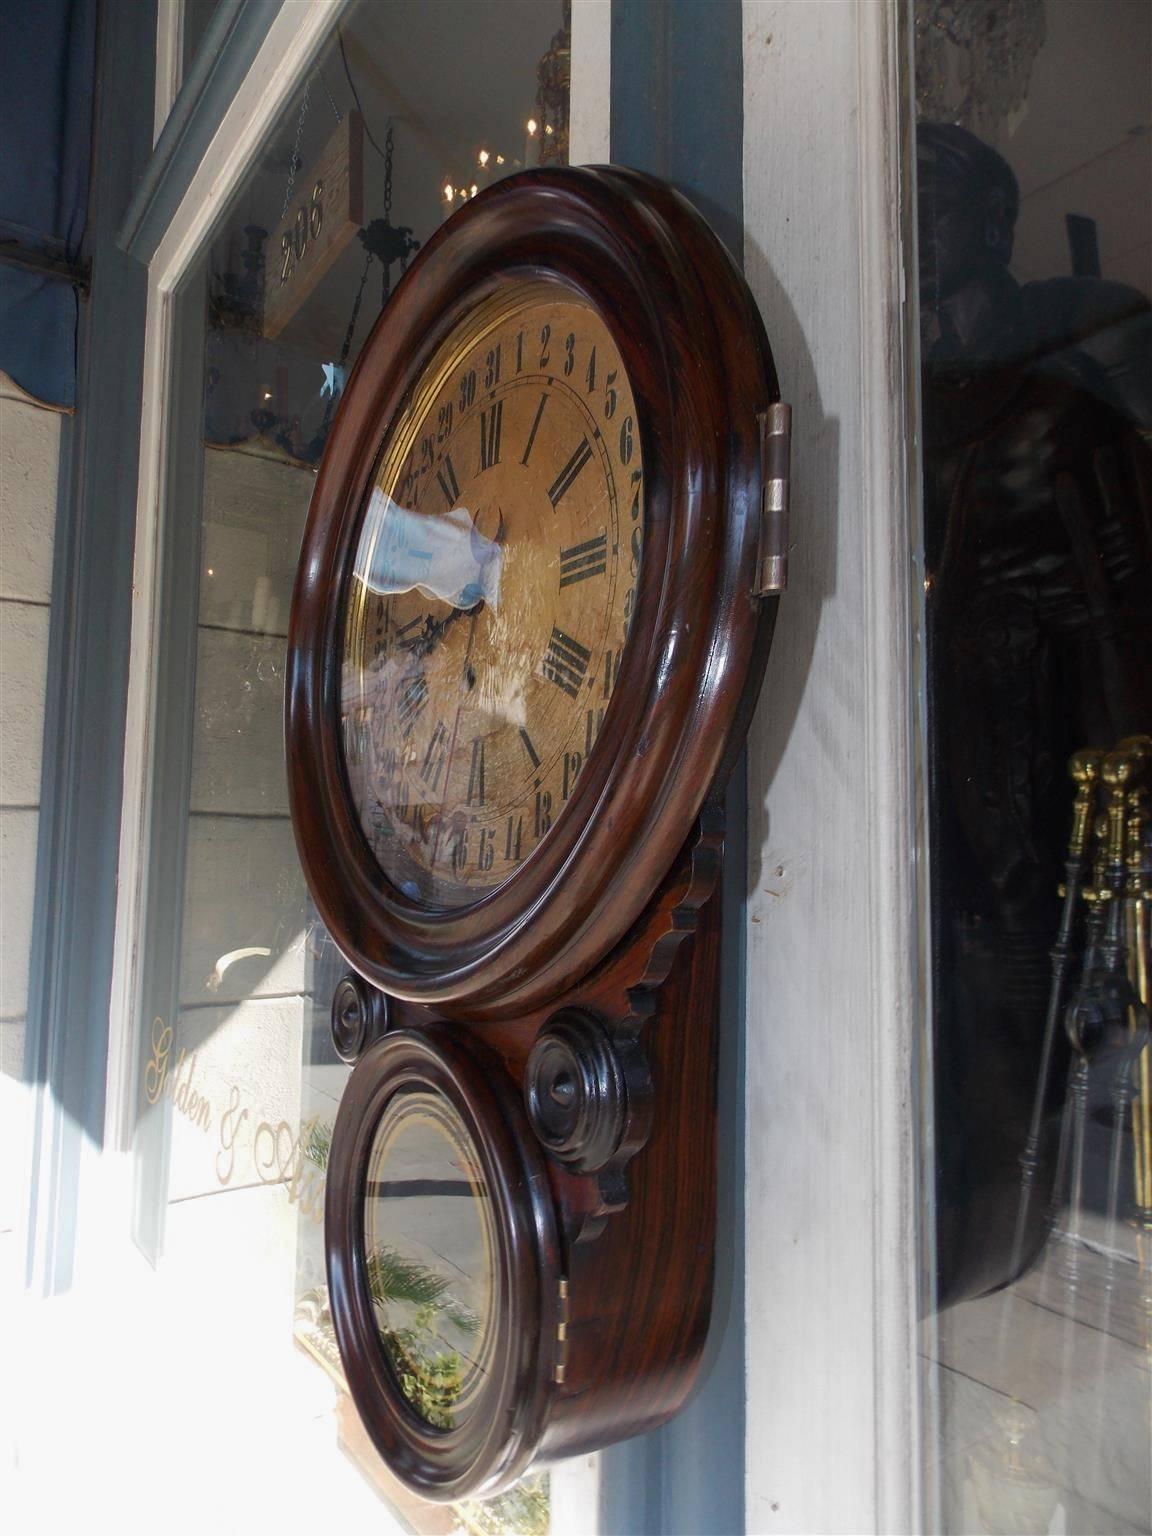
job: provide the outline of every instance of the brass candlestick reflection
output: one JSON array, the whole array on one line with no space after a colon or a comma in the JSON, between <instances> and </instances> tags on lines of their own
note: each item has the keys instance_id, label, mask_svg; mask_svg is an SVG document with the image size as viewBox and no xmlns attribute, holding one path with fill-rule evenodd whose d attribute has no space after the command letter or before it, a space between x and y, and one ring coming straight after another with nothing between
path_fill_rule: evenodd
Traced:
<instances>
[{"instance_id":1,"label":"brass candlestick reflection","mask_svg":"<svg viewBox=\"0 0 1152 1536\"><path fill-rule=\"evenodd\" d=\"M1152 911L1152 846L1149 839L1148 786L1152 773L1152 736L1127 738L1099 761L1098 793L1104 801L1096 827L1098 843L1092 882L1080 893L1087 909L1081 976L1065 1013L1066 1029L1083 1075L1098 1052L1105 1051L1115 1059L1112 1094L1113 1125L1108 1184L1108 1218L1119 1219L1122 1140L1130 1124L1132 1137L1133 1212L1145 1315L1145 1346L1152 1354L1152 1048L1149 1043L1149 960ZM1095 798L1084 767L1089 754L1077 754L1069 767L1078 789L1069 854L1070 876L1074 851L1083 848L1092 808L1085 809L1084 795ZM1079 1212L1081 1170L1073 1169L1071 1203L1075 1218ZM1108 1284L1106 1306L1110 1308L1112 1284ZM1065 888L1066 908L1072 882Z\"/></svg>"},{"instance_id":2,"label":"brass candlestick reflection","mask_svg":"<svg viewBox=\"0 0 1152 1536\"><path fill-rule=\"evenodd\" d=\"M1152 1355L1152 1294L1147 1283L1152 1272L1152 1049L1148 1037L1150 996L1149 953L1152 948L1152 842L1149 837L1148 780L1152 771L1152 736L1128 738L1120 745L1134 755L1139 765L1138 783L1129 791L1126 802L1126 878L1124 905L1128 973L1132 994L1128 1023L1131 1040L1140 1043L1134 1069L1135 1092L1132 1103L1132 1122L1135 1208L1138 1260L1145 1283L1145 1344Z\"/></svg>"}]
</instances>

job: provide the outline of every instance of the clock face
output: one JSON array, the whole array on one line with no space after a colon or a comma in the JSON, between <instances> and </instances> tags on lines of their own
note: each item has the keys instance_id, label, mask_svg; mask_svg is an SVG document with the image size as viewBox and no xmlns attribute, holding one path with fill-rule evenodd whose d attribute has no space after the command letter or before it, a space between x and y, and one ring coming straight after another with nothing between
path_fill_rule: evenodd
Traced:
<instances>
[{"instance_id":1,"label":"clock face","mask_svg":"<svg viewBox=\"0 0 1152 1536\"><path fill-rule=\"evenodd\" d=\"M575 292L557 283L527 280L511 284L471 312L434 355L384 444L363 520L347 596L342 673L342 736L347 779L360 826L383 873L411 899L435 908L467 905L503 883L529 859L562 815L598 737L617 680L635 599L643 534L643 464L634 398L616 346L600 315Z\"/></svg>"}]
</instances>

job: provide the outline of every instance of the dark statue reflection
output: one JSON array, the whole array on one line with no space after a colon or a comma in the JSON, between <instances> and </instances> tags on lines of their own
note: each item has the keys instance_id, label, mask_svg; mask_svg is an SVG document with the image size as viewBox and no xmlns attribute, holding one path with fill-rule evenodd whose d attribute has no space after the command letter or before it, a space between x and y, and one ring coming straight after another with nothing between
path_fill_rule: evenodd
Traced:
<instances>
[{"instance_id":1,"label":"dark statue reflection","mask_svg":"<svg viewBox=\"0 0 1152 1536\"><path fill-rule=\"evenodd\" d=\"M1061 1029L1049 1081L1035 1188L1022 1245L1013 1241L1021 1186L1021 1165L1036 1088L1073 795L1066 763L1085 745L1110 746L1152 723L1152 609L1150 317L1147 299L1133 289L1085 275L1019 284L1008 270L1020 197L1014 173L1001 156L959 126L922 124L918 131L918 168L925 528L929 626L934 984L939 1306L1001 1286L1035 1257L1045 1235L1069 1051Z\"/></svg>"}]
</instances>

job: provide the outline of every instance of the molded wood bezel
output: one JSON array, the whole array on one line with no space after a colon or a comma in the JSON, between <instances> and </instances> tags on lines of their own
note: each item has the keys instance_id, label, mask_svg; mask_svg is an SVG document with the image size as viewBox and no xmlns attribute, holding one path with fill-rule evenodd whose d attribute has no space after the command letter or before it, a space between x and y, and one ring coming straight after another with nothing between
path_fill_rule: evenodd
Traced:
<instances>
[{"instance_id":1,"label":"molded wood bezel","mask_svg":"<svg viewBox=\"0 0 1152 1536\"><path fill-rule=\"evenodd\" d=\"M289 640L286 717L290 805L300 858L319 914L352 966L391 995L470 1019L505 1017L557 998L603 957L631 928L680 850L714 782L723 777L742 740L759 688L778 601L755 596L761 521L760 417L780 397L764 328L743 279L704 220L670 188L638 173L608 167L531 172L502 181L471 201L431 239L398 287L360 356L339 408L310 508L295 592ZM472 307L524 278L553 280L574 290L602 316L618 346L633 389L645 472L644 545L632 630L601 734L562 817L518 873L471 906L433 911L406 898L383 874L362 834L346 783L340 737L340 678L345 596L361 523L381 448L431 356Z\"/></svg>"},{"instance_id":2,"label":"molded wood bezel","mask_svg":"<svg viewBox=\"0 0 1152 1536\"><path fill-rule=\"evenodd\" d=\"M529 1127L523 1105L499 1057L448 1025L392 1032L365 1052L351 1075L336 1119L327 1172L325 1230L331 1312L349 1389L370 1438L393 1472L424 1498L439 1502L491 1492L517 1479L531 1462L547 1425L554 1387L561 1263L553 1203L541 1150ZM491 1202L496 1236L496 1285L490 1308L496 1334L491 1375L460 1425L450 1431L431 1427L406 1400L383 1350L368 1284L363 1209L372 1144L388 1104L396 1095L414 1089L446 1098L463 1122L479 1156L482 1180Z\"/></svg>"}]
</instances>

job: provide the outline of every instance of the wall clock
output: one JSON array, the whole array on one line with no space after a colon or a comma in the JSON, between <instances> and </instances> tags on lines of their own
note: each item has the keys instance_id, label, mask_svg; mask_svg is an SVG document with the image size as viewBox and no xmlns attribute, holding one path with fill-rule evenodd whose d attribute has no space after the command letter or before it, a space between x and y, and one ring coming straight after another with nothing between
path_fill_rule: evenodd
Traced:
<instances>
[{"instance_id":1,"label":"wall clock","mask_svg":"<svg viewBox=\"0 0 1152 1536\"><path fill-rule=\"evenodd\" d=\"M577 1453L657 1426L685 1401L708 1331L714 1245L715 1099L722 790L757 696L784 574L789 426L760 317L742 278L704 221L671 189L637 173L607 168L531 172L499 183L467 205L427 244L384 311L349 381L317 479L301 556L290 632L287 739L292 820L311 895L350 968L333 998L332 1037L353 1071L339 1111L329 1162L326 1231L331 1308L349 1388L372 1440L395 1474L430 1500L496 1491L537 1460Z\"/></svg>"}]
</instances>

